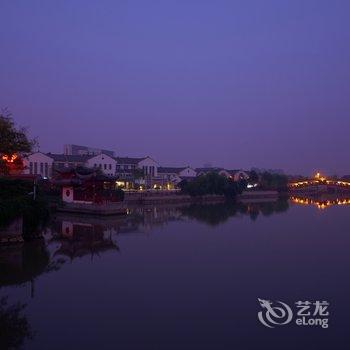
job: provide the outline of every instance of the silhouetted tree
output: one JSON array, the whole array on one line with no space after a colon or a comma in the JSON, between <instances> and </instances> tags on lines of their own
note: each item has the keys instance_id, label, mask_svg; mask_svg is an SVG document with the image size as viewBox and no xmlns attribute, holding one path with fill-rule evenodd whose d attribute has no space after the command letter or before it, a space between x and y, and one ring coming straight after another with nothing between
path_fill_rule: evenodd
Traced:
<instances>
[{"instance_id":1,"label":"silhouetted tree","mask_svg":"<svg viewBox=\"0 0 350 350\"><path fill-rule=\"evenodd\" d=\"M276 190L283 191L287 189L288 182L288 178L286 175L276 174L268 172L261 173L261 177L260 182L261 188L268 190Z\"/></svg>"},{"instance_id":2,"label":"silhouetted tree","mask_svg":"<svg viewBox=\"0 0 350 350\"><path fill-rule=\"evenodd\" d=\"M247 181L243 180L236 182L214 172L199 176L193 180L189 181L185 180L178 185L183 193L188 194L192 196L200 196L213 194L218 195L224 195L228 198L233 199L237 194L241 193L246 186L246 182Z\"/></svg>"},{"instance_id":3,"label":"silhouetted tree","mask_svg":"<svg viewBox=\"0 0 350 350\"><path fill-rule=\"evenodd\" d=\"M36 142L35 140L30 140L27 135L26 130L22 127L16 127L11 114L7 109L0 111L0 174L8 174L12 171L20 170L23 168L22 155L31 151Z\"/></svg>"},{"instance_id":4,"label":"silhouetted tree","mask_svg":"<svg viewBox=\"0 0 350 350\"><path fill-rule=\"evenodd\" d=\"M259 181L259 177L258 173L254 170L250 171L249 177L249 181L252 183L258 183Z\"/></svg>"}]
</instances>

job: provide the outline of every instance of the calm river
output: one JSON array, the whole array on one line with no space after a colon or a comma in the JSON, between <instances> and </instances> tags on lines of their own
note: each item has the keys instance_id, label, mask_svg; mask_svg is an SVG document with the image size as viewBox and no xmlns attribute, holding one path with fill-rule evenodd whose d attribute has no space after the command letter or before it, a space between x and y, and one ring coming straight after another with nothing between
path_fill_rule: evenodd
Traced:
<instances>
[{"instance_id":1,"label":"calm river","mask_svg":"<svg viewBox=\"0 0 350 350\"><path fill-rule=\"evenodd\" d=\"M128 217L102 218L56 214L45 229L45 241L38 241L18 246L0 247L0 349L10 346L27 349L251 349L349 349L350 303L350 227L349 223L350 205L330 205L322 209L320 205L283 202L239 205L194 205L185 207L165 206L132 209Z\"/></svg>"}]
</instances>

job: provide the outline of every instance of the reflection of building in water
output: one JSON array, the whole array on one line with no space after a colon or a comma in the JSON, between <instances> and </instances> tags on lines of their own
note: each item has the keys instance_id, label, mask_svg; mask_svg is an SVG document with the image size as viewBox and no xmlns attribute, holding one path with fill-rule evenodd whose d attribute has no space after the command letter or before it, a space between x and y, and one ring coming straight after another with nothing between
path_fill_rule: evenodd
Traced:
<instances>
[{"instance_id":1,"label":"reflection of building in water","mask_svg":"<svg viewBox=\"0 0 350 350\"><path fill-rule=\"evenodd\" d=\"M53 241L59 242L63 240L70 242L80 242L80 244L90 244L93 242L112 242L116 248L117 246L116 238L118 234L129 233L141 233L146 232L156 226L160 226L172 221L181 220L181 212L178 206L144 206L140 207L131 208L127 216L111 216L103 217L73 214L58 214L52 222L52 231Z\"/></svg>"},{"instance_id":2,"label":"reflection of building in water","mask_svg":"<svg viewBox=\"0 0 350 350\"><path fill-rule=\"evenodd\" d=\"M317 207L319 209L324 209L331 206L338 205L350 205L350 198L346 197L337 197L330 195L325 195L321 196L315 197L310 197L292 196L291 199L292 202L301 205L313 205Z\"/></svg>"},{"instance_id":3,"label":"reflection of building in water","mask_svg":"<svg viewBox=\"0 0 350 350\"><path fill-rule=\"evenodd\" d=\"M55 229L53 231L53 236L50 242L56 242L59 244L57 249L53 253L54 256L62 256L70 258L72 260L77 257L82 257L89 254L92 258L100 253L107 251L118 251L119 249L116 243L113 235L117 231L112 227L107 227L106 225L97 223L86 222L85 217L72 217L70 218L63 218L54 222ZM88 216L87 219L92 220Z\"/></svg>"},{"instance_id":4,"label":"reflection of building in water","mask_svg":"<svg viewBox=\"0 0 350 350\"><path fill-rule=\"evenodd\" d=\"M80 216L71 214L58 214L52 222L51 229L51 236L48 240L53 248L54 243L58 244L53 249L53 257L63 256L72 260L75 258L90 255L92 259L94 256L107 251L120 251L116 239L118 234L127 233L140 233L149 231L152 227L162 225L168 221L179 220L181 216L180 211L174 207L153 207L139 207L131 210L129 214L125 217L118 216L98 217L83 215Z\"/></svg>"}]
</instances>

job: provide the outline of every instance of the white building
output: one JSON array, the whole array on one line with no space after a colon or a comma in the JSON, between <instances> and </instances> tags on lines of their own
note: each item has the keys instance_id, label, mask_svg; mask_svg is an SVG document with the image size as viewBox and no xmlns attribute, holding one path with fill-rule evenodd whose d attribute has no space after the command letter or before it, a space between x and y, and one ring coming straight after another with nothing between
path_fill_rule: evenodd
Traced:
<instances>
[{"instance_id":1,"label":"white building","mask_svg":"<svg viewBox=\"0 0 350 350\"><path fill-rule=\"evenodd\" d=\"M246 172L242 170L233 170L229 171L234 181L247 180L249 179L249 174Z\"/></svg>"},{"instance_id":2,"label":"white building","mask_svg":"<svg viewBox=\"0 0 350 350\"><path fill-rule=\"evenodd\" d=\"M158 163L150 157L148 156L139 161L137 165L140 170L141 168L144 172L144 175L150 177L157 178L158 176L158 168L160 167Z\"/></svg>"},{"instance_id":3,"label":"white building","mask_svg":"<svg viewBox=\"0 0 350 350\"><path fill-rule=\"evenodd\" d=\"M25 169L24 167L23 173L26 174L40 175L43 177L49 178L53 176L54 171L66 168L82 166L93 168L93 167L98 168L106 175L115 176L116 172L116 159L105 154L93 155L75 155L55 154L49 153L45 154L41 152L36 152L29 155L23 160Z\"/></svg>"},{"instance_id":4,"label":"white building","mask_svg":"<svg viewBox=\"0 0 350 350\"><path fill-rule=\"evenodd\" d=\"M56 170L68 168L75 168L80 166L99 169L106 175L111 176L115 176L119 185L128 188L137 187L141 185L151 188L162 188L166 187L171 188L175 187L178 183L184 179L191 179L197 177L197 173L192 167L161 167L155 160L150 157L114 157L107 154L101 153L94 155L81 155L59 154L37 152L29 155L24 159L24 164L25 168L23 172L25 174L39 175L45 178L51 178Z\"/></svg>"},{"instance_id":5,"label":"white building","mask_svg":"<svg viewBox=\"0 0 350 350\"><path fill-rule=\"evenodd\" d=\"M99 168L105 175L114 176L116 175L116 168L117 162L115 158L105 154L100 154L90 157L86 160L84 165L87 167L92 168Z\"/></svg>"},{"instance_id":6,"label":"white building","mask_svg":"<svg viewBox=\"0 0 350 350\"><path fill-rule=\"evenodd\" d=\"M30 154L23 159L24 170L23 171L24 174L39 175L40 175L44 178L48 178L51 177L52 173L53 163L54 162L53 158L43 153L39 152L35 152L35 153Z\"/></svg>"},{"instance_id":7,"label":"white building","mask_svg":"<svg viewBox=\"0 0 350 350\"><path fill-rule=\"evenodd\" d=\"M244 171L239 169L237 170L228 170L223 168L219 168L212 167L208 168L198 168L196 169L197 173L197 177L198 176L204 175L209 173L213 173L213 172L226 177L226 178L230 178L234 180L235 181L243 180L247 180L249 179L249 175L248 173Z\"/></svg>"},{"instance_id":8,"label":"white building","mask_svg":"<svg viewBox=\"0 0 350 350\"><path fill-rule=\"evenodd\" d=\"M116 176L123 180L131 180L135 178L136 173L142 174L143 181L137 180L138 184L143 184L149 187L156 186L160 179L158 174L159 164L149 156L146 157L139 158L127 157L116 157L115 159L117 163L116 166Z\"/></svg>"},{"instance_id":9,"label":"white building","mask_svg":"<svg viewBox=\"0 0 350 350\"><path fill-rule=\"evenodd\" d=\"M132 157L115 157L102 153L95 155L78 155L58 154L37 152L29 155L24 159L24 164L25 168L23 172L25 174L31 174L40 175L48 178L52 176L54 170L58 170L63 168L83 166L90 168L98 168L105 174L111 176L118 176L122 178L126 177L131 179L137 169L142 175L147 185L155 183L158 178L158 172L159 164L150 157L130 158Z\"/></svg>"}]
</instances>

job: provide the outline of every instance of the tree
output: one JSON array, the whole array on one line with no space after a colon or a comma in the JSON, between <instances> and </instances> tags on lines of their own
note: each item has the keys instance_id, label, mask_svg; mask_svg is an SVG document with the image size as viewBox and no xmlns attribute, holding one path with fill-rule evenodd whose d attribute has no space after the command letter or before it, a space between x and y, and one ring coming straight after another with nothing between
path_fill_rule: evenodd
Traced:
<instances>
[{"instance_id":1,"label":"tree","mask_svg":"<svg viewBox=\"0 0 350 350\"><path fill-rule=\"evenodd\" d=\"M251 170L250 172L249 181L252 183L258 183L259 181L259 176L255 170Z\"/></svg>"},{"instance_id":2,"label":"tree","mask_svg":"<svg viewBox=\"0 0 350 350\"><path fill-rule=\"evenodd\" d=\"M4 174L6 175L14 171L20 170L24 169L23 168L22 156L31 151L36 142L35 140L30 140L27 135L26 129L22 127L16 127L14 121L10 112L6 109L0 112L0 174Z\"/></svg>"},{"instance_id":3,"label":"tree","mask_svg":"<svg viewBox=\"0 0 350 350\"><path fill-rule=\"evenodd\" d=\"M287 188L288 180L287 176L283 175L266 172L264 172L261 176L261 185L262 189L268 190L272 190L285 191Z\"/></svg>"},{"instance_id":4,"label":"tree","mask_svg":"<svg viewBox=\"0 0 350 350\"><path fill-rule=\"evenodd\" d=\"M185 180L179 183L178 185L183 193L188 194L192 196L214 195L224 195L229 199L233 199L236 195L241 193L246 187L246 182L247 181L243 180L236 182L214 172L213 172L200 176L190 181Z\"/></svg>"}]
</instances>

